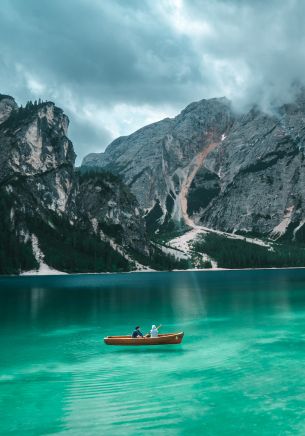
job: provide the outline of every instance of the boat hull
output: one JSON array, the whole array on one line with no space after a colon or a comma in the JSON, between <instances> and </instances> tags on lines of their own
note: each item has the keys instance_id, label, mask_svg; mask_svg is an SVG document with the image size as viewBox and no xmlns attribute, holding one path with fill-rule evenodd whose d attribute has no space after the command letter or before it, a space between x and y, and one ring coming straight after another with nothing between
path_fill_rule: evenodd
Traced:
<instances>
[{"instance_id":1,"label":"boat hull","mask_svg":"<svg viewBox=\"0 0 305 436\"><path fill-rule=\"evenodd\" d=\"M109 336L104 338L104 342L108 345L131 346L137 346L160 345L173 345L181 343L185 332L180 332L178 333L164 334L159 336L155 338L147 337L133 338L130 336Z\"/></svg>"}]
</instances>

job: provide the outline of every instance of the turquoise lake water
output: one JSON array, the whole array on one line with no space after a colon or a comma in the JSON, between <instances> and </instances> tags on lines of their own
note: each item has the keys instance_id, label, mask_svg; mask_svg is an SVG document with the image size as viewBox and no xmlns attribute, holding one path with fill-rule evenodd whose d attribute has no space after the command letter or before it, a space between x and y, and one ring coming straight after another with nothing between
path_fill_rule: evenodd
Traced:
<instances>
[{"instance_id":1,"label":"turquoise lake water","mask_svg":"<svg viewBox=\"0 0 305 436\"><path fill-rule=\"evenodd\" d=\"M305 435L305 270L270 270L263 271L180 272L48 277L0 278L0 434L7 435L198 435ZM132 348L104 346L103 337L107 335L129 334L136 324L141 325L143 332L147 332L152 324L162 324L162 332L185 331L185 336L182 345Z\"/></svg>"}]
</instances>

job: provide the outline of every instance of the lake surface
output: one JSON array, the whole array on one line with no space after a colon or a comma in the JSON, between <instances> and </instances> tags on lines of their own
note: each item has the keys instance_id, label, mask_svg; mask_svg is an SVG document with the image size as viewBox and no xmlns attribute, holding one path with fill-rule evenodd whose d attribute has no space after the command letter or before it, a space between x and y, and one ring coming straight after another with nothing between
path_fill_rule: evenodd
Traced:
<instances>
[{"instance_id":1,"label":"lake surface","mask_svg":"<svg viewBox=\"0 0 305 436\"><path fill-rule=\"evenodd\" d=\"M0 435L152 435L156 434L177 435L305 435L305 270L255 271L184 272L46 277L0 278ZM185 336L182 345L132 348L105 346L102 340L105 335L129 334L137 323L146 334L152 324L161 324L163 332L185 331Z\"/></svg>"}]
</instances>

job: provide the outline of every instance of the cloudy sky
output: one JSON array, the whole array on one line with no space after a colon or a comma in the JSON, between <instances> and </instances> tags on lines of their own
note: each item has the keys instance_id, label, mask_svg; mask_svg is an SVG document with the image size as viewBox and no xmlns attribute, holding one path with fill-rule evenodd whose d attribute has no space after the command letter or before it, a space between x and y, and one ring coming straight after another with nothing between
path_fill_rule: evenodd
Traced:
<instances>
[{"instance_id":1,"label":"cloudy sky","mask_svg":"<svg viewBox=\"0 0 305 436\"><path fill-rule=\"evenodd\" d=\"M101 151L117 136L128 134L144 125L175 114L192 101L225 95L233 100L236 108L242 110L255 101L267 110L272 103L285 101L291 97L291 84L297 81L303 83L305 76L305 0L44 0L2 0L0 19L0 65L1 93L12 94L20 105L31 99L51 100L64 109L70 119L70 135L78 155L78 165L87 153Z\"/></svg>"}]
</instances>

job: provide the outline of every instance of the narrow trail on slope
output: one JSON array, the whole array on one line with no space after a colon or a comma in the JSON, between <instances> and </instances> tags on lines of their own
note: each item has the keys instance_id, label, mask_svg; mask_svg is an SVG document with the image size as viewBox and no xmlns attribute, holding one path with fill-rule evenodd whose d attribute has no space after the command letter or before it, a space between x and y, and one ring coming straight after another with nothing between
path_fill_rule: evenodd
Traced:
<instances>
[{"instance_id":1,"label":"narrow trail on slope","mask_svg":"<svg viewBox=\"0 0 305 436\"><path fill-rule=\"evenodd\" d=\"M194 229L197 227L193 220L189 216L187 212L188 204L187 198L189 189L194 178L199 169L202 167L204 161L210 152L216 148L221 142L213 142L206 147L197 155L191 163L188 174L181 186L180 197L180 203L182 216L184 220L185 224Z\"/></svg>"}]
</instances>

